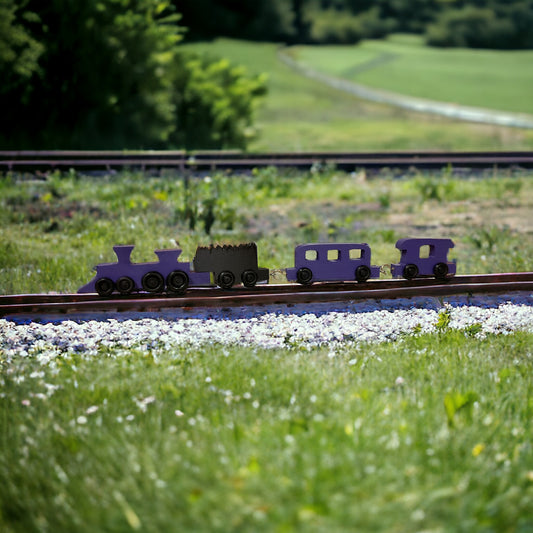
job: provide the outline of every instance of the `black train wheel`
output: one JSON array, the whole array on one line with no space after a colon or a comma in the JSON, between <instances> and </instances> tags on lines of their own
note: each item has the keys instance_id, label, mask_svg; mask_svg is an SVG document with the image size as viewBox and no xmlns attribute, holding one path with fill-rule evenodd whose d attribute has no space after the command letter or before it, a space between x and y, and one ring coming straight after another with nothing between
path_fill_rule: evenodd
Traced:
<instances>
[{"instance_id":1,"label":"black train wheel","mask_svg":"<svg viewBox=\"0 0 533 533\"><path fill-rule=\"evenodd\" d=\"M356 270L355 275L355 279L359 282L365 282L369 279L371 275L371 271L369 267L366 265L360 265Z\"/></svg>"},{"instance_id":2,"label":"black train wheel","mask_svg":"<svg viewBox=\"0 0 533 533\"><path fill-rule=\"evenodd\" d=\"M112 280L104 277L97 280L95 284L95 288L97 293L101 296L108 296L112 294L115 288L115 286Z\"/></svg>"},{"instance_id":3,"label":"black train wheel","mask_svg":"<svg viewBox=\"0 0 533 533\"><path fill-rule=\"evenodd\" d=\"M297 271L296 276L297 282L303 285L308 285L312 283L312 280L313 276L312 271L308 268L302 267L304 268L301 268Z\"/></svg>"},{"instance_id":4,"label":"black train wheel","mask_svg":"<svg viewBox=\"0 0 533 533\"><path fill-rule=\"evenodd\" d=\"M258 280L258 275L255 271L251 270L247 270L242 273L241 278L242 283L246 287L254 287L256 284Z\"/></svg>"},{"instance_id":5,"label":"black train wheel","mask_svg":"<svg viewBox=\"0 0 533 533\"><path fill-rule=\"evenodd\" d=\"M444 263L438 263L434 266L433 271L434 275L436 279L445 279L449 271L448 265Z\"/></svg>"},{"instance_id":6,"label":"black train wheel","mask_svg":"<svg viewBox=\"0 0 533 533\"><path fill-rule=\"evenodd\" d=\"M120 278L119 278L116 283L116 287L119 293L124 294L129 294L133 291L135 287L135 283L134 282L130 277L125 276Z\"/></svg>"},{"instance_id":7,"label":"black train wheel","mask_svg":"<svg viewBox=\"0 0 533 533\"><path fill-rule=\"evenodd\" d=\"M178 293L185 292L189 285L189 277L185 272L176 270L170 273L167 277L166 284L167 282L167 290L171 292Z\"/></svg>"},{"instance_id":8,"label":"black train wheel","mask_svg":"<svg viewBox=\"0 0 533 533\"><path fill-rule=\"evenodd\" d=\"M160 293L164 291L165 282L163 276L158 272L153 271L145 274L142 279L142 288L146 291L152 293Z\"/></svg>"},{"instance_id":9,"label":"black train wheel","mask_svg":"<svg viewBox=\"0 0 533 533\"><path fill-rule=\"evenodd\" d=\"M419 271L418 267L414 264L408 264L404 267L403 272L403 276L404 278L409 280L413 279L417 277L419 273Z\"/></svg>"},{"instance_id":10,"label":"black train wheel","mask_svg":"<svg viewBox=\"0 0 533 533\"><path fill-rule=\"evenodd\" d=\"M218 275L217 279L217 283L221 288L226 289L230 289L235 283L235 277L233 273L229 271L223 271Z\"/></svg>"}]
</instances>

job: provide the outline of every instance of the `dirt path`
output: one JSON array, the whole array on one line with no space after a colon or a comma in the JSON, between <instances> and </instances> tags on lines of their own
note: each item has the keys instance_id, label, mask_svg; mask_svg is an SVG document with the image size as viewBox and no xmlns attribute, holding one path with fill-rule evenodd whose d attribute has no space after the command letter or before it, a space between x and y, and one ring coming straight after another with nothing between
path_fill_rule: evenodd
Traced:
<instances>
[{"instance_id":1,"label":"dirt path","mask_svg":"<svg viewBox=\"0 0 533 533\"><path fill-rule=\"evenodd\" d=\"M307 77L324 83L334 88L374 102L383 103L418 112L435 114L454 119L518 128L533 129L533 116L525 114L519 114L428 100L372 88L343 79L327 75L303 65L288 55L284 49L280 48L278 52L279 59L295 71Z\"/></svg>"}]
</instances>

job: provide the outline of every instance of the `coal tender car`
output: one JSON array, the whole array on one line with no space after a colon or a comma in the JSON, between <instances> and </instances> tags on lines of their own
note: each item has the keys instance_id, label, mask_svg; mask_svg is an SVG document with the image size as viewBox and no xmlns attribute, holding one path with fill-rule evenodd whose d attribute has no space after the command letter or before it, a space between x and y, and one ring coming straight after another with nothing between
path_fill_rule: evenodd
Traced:
<instances>
[{"instance_id":1,"label":"coal tender car","mask_svg":"<svg viewBox=\"0 0 533 533\"><path fill-rule=\"evenodd\" d=\"M199 272L209 272L213 273L214 283L224 289L228 289L232 287L236 284L242 283L245 287L254 287L257 283L269 281L269 269L258 267L257 251L257 247L255 243L249 243L240 245L213 245L205 247L201 246L197 248L196 254L193 260L194 271Z\"/></svg>"}]
</instances>

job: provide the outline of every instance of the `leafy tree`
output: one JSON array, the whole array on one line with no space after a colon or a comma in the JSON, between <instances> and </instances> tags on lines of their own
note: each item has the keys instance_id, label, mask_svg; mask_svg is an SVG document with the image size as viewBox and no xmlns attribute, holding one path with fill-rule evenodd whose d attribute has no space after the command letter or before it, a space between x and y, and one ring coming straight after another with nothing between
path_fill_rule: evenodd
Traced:
<instances>
[{"instance_id":1,"label":"leafy tree","mask_svg":"<svg viewBox=\"0 0 533 533\"><path fill-rule=\"evenodd\" d=\"M225 59L214 59L189 53L183 53L176 57L174 63L175 87L174 98L177 120L176 128L169 140L176 146L187 148L207 148L218 149L234 147L245 148L248 138L253 132L251 127L253 114L257 97L266 94L266 75L247 77L243 67L233 66Z\"/></svg>"},{"instance_id":2,"label":"leafy tree","mask_svg":"<svg viewBox=\"0 0 533 533\"><path fill-rule=\"evenodd\" d=\"M30 43L39 43L41 54L37 65L27 77L26 98L21 100L16 86L0 88L0 105L5 111L5 124L9 124L9 131L2 131L2 145L57 148L62 147L90 147L94 148L123 147L129 144L162 143L167 140L174 124L170 69L174 47L181 37L177 23L179 16L169 12L170 2L156 0L118 0L73 2L69 0L27 0L25 6L28 13L38 13L36 17L26 18L25 31ZM17 28L17 24L12 21L9 28Z\"/></svg>"},{"instance_id":3,"label":"leafy tree","mask_svg":"<svg viewBox=\"0 0 533 533\"><path fill-rule=\"evenodd\" d=\"M4 87L20 90L24 90L24 86L27 81L38 69L38 60L43 51L43 46L33 38L26 29L24 24L38 21L37 15L22 9L16 4L15 0L0 0L0 78Z\"/></svg>"},{"instance_id":4,"label":"leafy tree","mask_svg":"<svg viewBox=\"0 0 533 533\"><path fill-rule=\"evenodd\" d=\"M478 48L511 49L516 48L533 48L533 36L531 32L533 25L533 1L516 2L512 5L486 1L487 7L479 7L469 6L444 12L435 24L429 26L426 35L427 43L436 46L456 46Z\"/></svg>"}]
</instances>

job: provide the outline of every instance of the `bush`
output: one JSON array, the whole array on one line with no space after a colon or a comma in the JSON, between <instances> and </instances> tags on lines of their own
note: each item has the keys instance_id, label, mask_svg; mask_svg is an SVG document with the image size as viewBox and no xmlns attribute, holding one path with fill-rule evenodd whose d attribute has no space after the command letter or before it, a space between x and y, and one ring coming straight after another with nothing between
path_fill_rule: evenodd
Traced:
<instances>
[{"instance_id":1,"label":"bush","mask_svg":"<svg viewBox=\"0 0 533 533\"><path fill-rule=\"evenodd\" d=\"M170 143L177 147L189 149L200 148L208 149L245 148L248 139L253 135L252 120L257 98L266 93L266 75L247 77L245 68L232 65L226 59L216 59L189 53L181 53L174 60L174 102L176 113L176 123L174 132L170 136Z\"/></svg>"},{"instance_id":2,"label":"bush","mask_svg":"<svg viewBox=\"0 0 533 533\"><path fill-rule=\"evenodd\" d=\"M444 12L435 24L429 26L426 35L426 43L433 46L501 49L522 48L525 42L520 43L521 39L519 35L520 31L510 18L498 13L491 9L471 7L466 7L462 9Z\"/></svg>"},{"instance_id":3,"label":"bush","mask_svg":"<svg viewBox=\"0 0 533 533\"><path fill-rule=\"evenodd\" d=\"M318 12L312 17L311 38L313 42L324 44L354 44L360 41L363 37L364 31L358 18L347 12L332 9L324 11Z\"/></svg>"}]
</instances>

